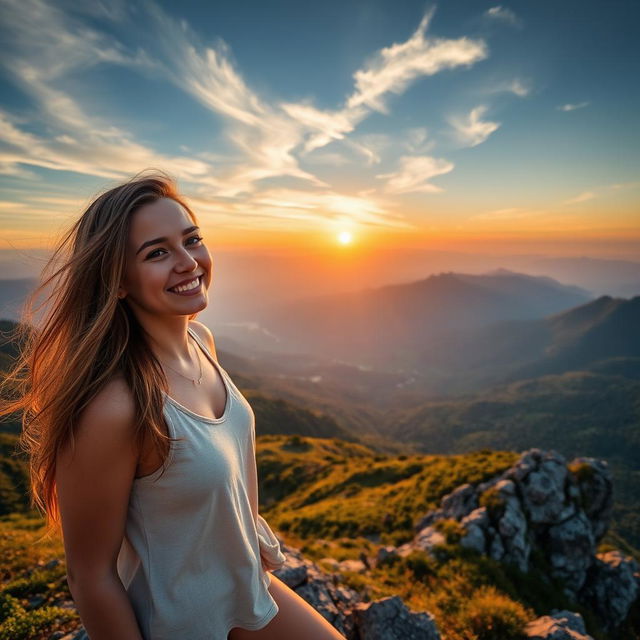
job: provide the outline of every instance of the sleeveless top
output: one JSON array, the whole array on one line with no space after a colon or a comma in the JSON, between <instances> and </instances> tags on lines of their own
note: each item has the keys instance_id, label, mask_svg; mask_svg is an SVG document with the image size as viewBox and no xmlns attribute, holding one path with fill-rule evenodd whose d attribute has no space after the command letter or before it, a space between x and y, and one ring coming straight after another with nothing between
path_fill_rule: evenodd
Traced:
<instances>
[{"instance_id":1,"label":"sleeveless top","mask_svg":"<svg viewBox=\"0 0 640 640\"><path fill-rule=\"evenodd\" d=\"M174 640L179 637L194 640L227 640L228 632L235 626L252 630L264 627L278 612L278 606L268 590L271 580L269 572L281 567L286 559L272 530L258 511L258 490L255 451L255 417L250 405L195 333L189 327L189 333L216 368L226 390L226 404L222 415L216 419L197 415L166 394L163 411L170 435L184 440L172 442L163 474L162 467L151 474L134 480L129 501L125 533L117 560L117 571L130 599L144 640Z\"/></svg>"}]
</instances>

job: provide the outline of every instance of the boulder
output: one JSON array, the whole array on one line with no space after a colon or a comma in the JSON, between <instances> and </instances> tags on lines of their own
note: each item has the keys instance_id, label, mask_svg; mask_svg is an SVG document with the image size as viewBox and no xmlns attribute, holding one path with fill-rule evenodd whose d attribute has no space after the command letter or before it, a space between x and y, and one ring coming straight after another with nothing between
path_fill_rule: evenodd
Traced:
<instances>
[{"instance_id":1,"label":"boulder","mask_svg":"<svg viewBox=\"0 0 640 640\"><path fill-rule=\"evenodd\" d=\"M640 591L640 575L638 562L630 556L624 556L618 549L596 555L584 587L580 595L582 600L589 604L604 622L606 630L612 630L626 618L632 604L638 596Z\"/></svg>"},{"instance_id":2,"label":"boulder","mask_svg":"<svg viewBox=\"0 0 640 640\"><path fill-rule=\"evenodd\" d=\"M398 595L381 599L375 602L358 604L353 608L351 615L358 630L360 639L365 640L440 640L440 635L436 627L433 616L428 613L415 613L408 610Z\"/></svg>"},{"instance_id":3,"label":"boulder","mask_svg":"<svg viewBox=\"0 0 640 640\"><path fill-rule=\"evenodd\" d=\"M582 616L578 613L562 610L547 616L540 617L530 622L525 626L524 633L525 637L531 640L594 640L591 636L587 635Z\"/></svg>"},{"instance_id":4,"label":"boulder","mask_svg":"<svg viewBox=\"0 0 640 640\"><path fill-rule=\"evenodd\" d=\"M559 577L565 581L566 585L565 591L570 597L574 597L584 584L589 567L593 564L595 551L595 541L591 524L584 512L580 511L567 520L550 527L547 532L547 540L548 558L553 568L552 572L554 576Z\"/></svg>"}]
</instances>

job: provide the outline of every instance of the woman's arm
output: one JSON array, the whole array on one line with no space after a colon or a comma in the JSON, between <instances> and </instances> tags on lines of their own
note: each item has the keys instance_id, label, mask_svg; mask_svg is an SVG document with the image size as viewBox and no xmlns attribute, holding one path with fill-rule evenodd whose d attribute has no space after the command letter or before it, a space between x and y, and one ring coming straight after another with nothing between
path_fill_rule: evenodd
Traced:
<instances>
[{"instance_id":1,"label":"woman's arm","mask_svg":"<svg viewBox=\"0 0 640 640\"><path fill-rule=\"evenodd\" d=\"M95 397L82 413L75 437L75 452L71 451L70 443L57 457L56 480L67 565L67 581L82 621L91 640L143 640L132 606L125 589L117 574L117 559L124 535L129 498L138 460L134 437L134 405L128 389L123 380L113 380Z\"/></svg>"}]
</instances>

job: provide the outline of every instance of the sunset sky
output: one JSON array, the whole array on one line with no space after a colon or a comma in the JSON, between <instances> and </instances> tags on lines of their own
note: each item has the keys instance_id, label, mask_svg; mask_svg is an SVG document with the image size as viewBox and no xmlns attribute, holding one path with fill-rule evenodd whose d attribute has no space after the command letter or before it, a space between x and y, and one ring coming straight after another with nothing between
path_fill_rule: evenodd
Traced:
<instances>
[{"instance_id":1,"label":"sunset sky","mask_svg":"<svg viewBox=\"0 0 640 640\"><path fill-rule=\"evenodd\" d=\"M640 6L636 1L526 0L506 3L454 0L436 3L389 0L346 1L142 2L63 2L0 0L2 54L0 124L0 249L46 247L97 193L151 166L171 172L195 209L209 243L219 248L314 247L330 252L372 250L379 246L506 252L515 250L632 258L640 255L640 47L637 36Z\"/></svg>"}]
</instances>

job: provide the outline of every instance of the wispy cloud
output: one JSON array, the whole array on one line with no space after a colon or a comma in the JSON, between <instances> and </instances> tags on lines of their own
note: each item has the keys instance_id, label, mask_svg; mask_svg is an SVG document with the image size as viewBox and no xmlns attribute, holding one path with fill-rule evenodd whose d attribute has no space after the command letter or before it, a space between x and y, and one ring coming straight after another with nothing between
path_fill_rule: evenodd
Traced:
<instances>
[{"instance_id":1,"label":"wispy cloud","mask_svg":"<svg viewBox=\"0 0 640 640\"><path fill-rule=\"evenodd\" d=\"M511 9L499 5L490 8L485 12L485 16L491 19L498 20L516 27L522 27L522 22Z\"/></svg>"},{"instance_id":2,"label":"wispy cloud","mask_svg":"<svg viewBox=\"0 0 640 640\"><path fill-rule=\"evenodd\" d=\"M519 78L515 78L508 81L500 82L486 89L486 93L495 93L508 92L520 97L525 97L530 94L532 89L531 82Z\"/></svg>"},{"instance_id":3,"label":"wispy cloud","mask_svg":"<svg viewBox=\"0 0 640 640\"><path fill-rule=\"evenodd\" d=\"M453 116L448 119L450 125L452 126L459 141L466 146L473 147L478 145L485 141L491 134L499 128L500 123L488 121L482 121L481 118L487 110L486 106L482 105L472 109L470 113L465 117L462 118Z\"/></svg>"},{"instance_id":4,"label":"wispy cloud","mask_svg":"<svg viewBox=\"0 0 640 640\"><path fill-rule=\"evenodd\" d=\"M472 40L464 37L459 39L427 38L426 32L435 12L435 5L423 17L418 27L408 40L386 47L375 53L363 68L357 70L353 75L355 87L353 92L346 100L342 108L331 111L321 111L309 104L281 104L283 109L300 123L314 131L304 144L304 151L308 152L337 140L341 140L373 111L389 114L387 100L390 94L400 95L405 92L412 83L422 76L430 76L445 70L461 66L470 66L488 57L488 46L481 40ZM379 162L378 154L365 144L360 149L372 164Z\"/></svg>"},{"instance_id":5,"label":"wispy cloud","mask_svg":"<svg viewBox=\"0 0 640 640\"><path fill-rule=\"evenodd\" d=\"M6 112L0 112L0 165L4 173L15 175L22 173L26 165L116 179L136 173L144 166L169 166L184 179L201 179L210 169L209 164L187 157L160 154L134 141L131 134L94 115L89 116L74 98L52 85L74 70L87 68L103 63L118 64L148 69L154 66L144 52L131 53L120 43L99 33L40 0L27 0L19 2L9 0L4 3L2 33L3 40L11 45L2 60L6 69L39 106L43 121L56 135L46 137L20 128L22 122Z\"/></svg>"},{"instance_id":6,"label":"wispy cloud","mask_svg":"<svg viewBox=\"0 0 640 640\"><path fill-rule=\"evenodd\" d=\"M428 10L409 39L378 50L353 75L353 88L336 109L318 109L309 99L297 102L266 100L251 88L234 62L230 47L222 39L207 45L184 20L175 19L151 0L134 5L121 2L77 6L48 4L45 0L3 0L3 21L0 34L5 42L4 68L32 99L39 110L37 123L0 110L0 173L23 179L38 178L28 167L79 173L114 180L129 176L146 167L163 167L190 185L195 197L210 203L207 210L236 216L322 220L333 215L348 215L364 224L411 226L393 211L397 204L374 195L377 189L363 190L355 195L340 193L313 172L321 165L343 166L356 157L372 166L401 152L396 171L375 176L385 181L383 192L396 195L412 192L438 193L443 190L428 180L453 170L454 164L431 155L434 145L425 126L411 127L393 138L387 134L357 134L357 128L372 112L390 113L390 96L402 94L421 77L461 67L468 68L489 56L486 42L465 37L453 39L426 36L436 8ZM218 117L231 150L228 154L180 147L177 153L162 153L139 141L126 127L114 124L107 107L101 113L89 108L68 80L99 65L117 65L151 77L167 80ZM480 144L499 124L479 121L485 107L478 107L457 127L467 144ZM273 189L273 179L300 180L301 189ZM117 37L97 26L106 20L116 27ZM341 152L320 150L337 141Z\"/></svg>"},{"instance_id":7,"label":"wispy cloud","mask_svg":"<svg viewBox=\"0 0 640 640\"><path fill-rule=\"evenodd\" d=\"M530 217L539 213L540 212L525 210L515 207L513 208L505 208L477 214L470 216L469 219L482 220L486 220L490 221L495 220L499 221L520 219Z\"/></svg>"},{"instance_id":8,"label":"wispy cloud","mask_svg":"<svg viewBox=\"0 0 640 640\"><path fill-rule=\"evenodd\" d=\"M578 109L583 108L589 105L589 102L581 102L583 103L573 104L565 104L557 107L558 110L563 111L572 111Z\"/></svg>"},{"instance_id":9,"label":"wispy cloud","mask_svg":"<svg viewBox=\"0 0 640 640\"><path fill-rule=\"evenodd\" d=\"M435 12L434 6L423 17L418 28L406 42L386 47L376 54L367 66L354 74L356 88L345 104L350 109L365 105L374 110L387 113L385 98L389 93L401 94L417 78L424 75L432 75L445 69L449 69L464 65L469 66L488 57L487 45L481 40L472 40L465 37L457 39L427 38L425 32Z\"/></svg>"},{"instance_id":10,"label":"wispy cloud","mask_svg":"<svg viewBox=\"0 0 640 640\"><path fill-rule=\"evenodd\" d=\"M564 201L563 204L573 204L582 202L590 200L596 197L596 193L589 191L582 193L575 197Z\"/></svg>"},{"instance_id":11,"label":"wispy cloud","mask_svg":"<svg viewBox=\"0 0 640 640\"><path fill-rule=\"evenodd\" d=\"M631 182L621 183L616 183L608 186L613 189L633 188L640 187L640 181L629 181Z\"/></svg>"},{"instance_id":12,"label":"wispy cloud","mask_svg":"<svg viewBox=\"0 0 640 640\"><path fill-rule=\"evenodd\" d=\"M224 217L236 227L240 225L250 229L257 219L261 226L281 228L282 221L293 220L303 221L320 225L344 219L359 225L368 226L411 229L417 227L406 220L402 216L389 211L390 204L374 194L372 190L354 195L344 194L331 190L320 192L276 188L249 195L243 202L224 202L212 200L208 198L191 197L190 201L196 203L200 212L216 214L216 220L222 219L224 225Z\"/></svg>"},{"instance_id":13,"label":"wispy cloud","mask_svg":"<svg viewBox=\"0 0 640 640\"><path fill-rule=\"evenodd\" d=\"M453 170L454 164L444 159L425 156L404 156L400 158L398 171L392 173L376 175L377 179L386 179L385 192L397 194L415 192L440 193L443 189L428 182L431 178L448 173Z\"/></svg>"}]
</instances>

